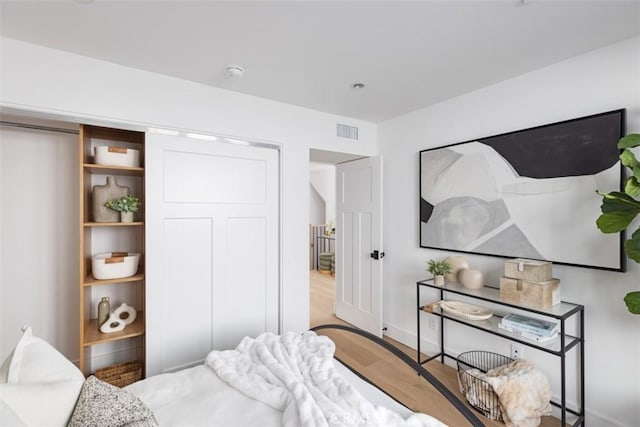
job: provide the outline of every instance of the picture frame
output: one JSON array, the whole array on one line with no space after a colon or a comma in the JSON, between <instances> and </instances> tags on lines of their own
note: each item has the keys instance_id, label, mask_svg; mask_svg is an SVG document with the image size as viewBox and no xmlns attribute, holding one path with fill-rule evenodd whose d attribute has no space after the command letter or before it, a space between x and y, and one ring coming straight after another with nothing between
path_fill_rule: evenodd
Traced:
<instances>
[{"instance_id":1,"label":"picture frame","mask_svg":"<svg viewBox=\"0 0 640 427\"><path fill-rule=\"evenodd\" d=\"M544 260L559 264L625 272L625 259L623 249L624 233L602 234L594 223L600 214L601 197L595 191L622 191L623 167L619 159L618 141L625 133L625 109L606 112L419 151L419 190L420 212L419 235L420 247L509 258L524 258Z\"/></svg>"}]
</instances>

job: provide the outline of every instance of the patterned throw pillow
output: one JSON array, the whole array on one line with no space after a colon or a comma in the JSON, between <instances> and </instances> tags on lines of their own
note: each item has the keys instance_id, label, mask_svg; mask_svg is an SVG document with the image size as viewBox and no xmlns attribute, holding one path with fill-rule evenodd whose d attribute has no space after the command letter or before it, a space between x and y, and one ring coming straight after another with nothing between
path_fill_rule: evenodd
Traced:
<instances>
[{"instance_id":1,"label":"patterned throw pillow","mask_svg":"<svg viewBox=\"0 0 640 427\"><path fill-rule=\"evenodd\" d=\"M126 391L102 381L92 376L85 381L71 418L68 427L95 426L106 427L157 427L158 424L151 410L139 399Z\"/></svg>"}]
</instances>

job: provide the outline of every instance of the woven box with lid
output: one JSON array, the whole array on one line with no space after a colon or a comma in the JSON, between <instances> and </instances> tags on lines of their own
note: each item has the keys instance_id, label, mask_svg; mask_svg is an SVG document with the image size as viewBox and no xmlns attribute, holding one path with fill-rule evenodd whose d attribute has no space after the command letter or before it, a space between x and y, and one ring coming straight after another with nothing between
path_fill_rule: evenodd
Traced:
<instances>
[{"instance_id":1,"label":"woven box with lid","mask_svg":"<svg viewBox=\"0 0 640 427\"><path fill-rule=\"evenodd\" d=\"M534 282L544 282L552 280L552 263L547 261L531 260L520 258L505 261L504 270L504 276L508 278L519 279Z\"/></svg>"},{"instance_id":2,"label":"woven box with lid","mask_svg":"<svg viewBox=\"0 0 640 427\"><path fill-rule=\"evenodd\" d=\"M548 308L560 302L560 280L556 279L552 277L552 262L521 259L514 259L505 262L504 273L504 277L500 277L500 296L501 300L513 304L535 308Z\"/></svg>"}]
</instances>

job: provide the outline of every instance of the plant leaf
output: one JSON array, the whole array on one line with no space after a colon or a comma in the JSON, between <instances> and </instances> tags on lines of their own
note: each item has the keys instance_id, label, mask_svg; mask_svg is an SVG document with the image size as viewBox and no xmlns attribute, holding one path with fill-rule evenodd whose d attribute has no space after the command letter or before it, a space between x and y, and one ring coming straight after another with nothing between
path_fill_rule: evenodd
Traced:
<instances>
[{"instance_id":1,"label":"plant leaf","mask_svg":"<svg viewBox=\"0 0 640 427\"><path fill-rule=\"evenodd\" d=\"M640 211L640 202L635 200L627 194L620 192L603 193L597 192L604 198L601 207L602 215L597 219L596 224L603 233L615 233L621 231L627 227Z\"/></svg>"},{"instance_id":2,"label":"plant leaf","mask_svg":"<svg viewBox=\"0 0 640 427\"><path fill-rule=\"evenodd\" d=\"M624 250L626 255L631 259L639 263L640 263L640 227L633 233L632 237L624 242Z\"/></svg>"},{"instance_id":3,"label":"plant leaf","mask_svg":"<svg viewBox=\"0 0 640 427\"><path fill-rule=\"evenodd\" d=\"M635 314L640 314L640 291L629 292L624 298L624 301L630 313Z\"/></svg>"},{"instance_id":4,"label":"plant leaf","mask_svg":"<svg viewBox=\"0 0 640 427\"><path fill-rule=\"evenodd\" d=\"M640 196L640 183L639 179L635 176L631 176L626 179L625 184L625 193L631 197L638 197L639 194ZM640 169L637 171L640 172Z\"/></svg>"},{"instance_id":5,"label":"plant leaf","mask_svg":"<svg viewBox=\"0 0 640 427\"><path fill-rule=\"evenodd\" d=\"M633 152L628 149L626 149L620 154L620 159L623 165L632 169L636 169L636 168L640 167L640 163L636 158Z\"/></svg>"},{"instance_id":6,"label":"plant leaf","mask_svg":"<svg viewBox=\"0 0 640 427\"><path fill-rule=\"evenodd\" d=\"M619 149L631 148L635 147L640 146L640 134L630 134L620 139L617 145Z\"/></svg>"}]
</instances>

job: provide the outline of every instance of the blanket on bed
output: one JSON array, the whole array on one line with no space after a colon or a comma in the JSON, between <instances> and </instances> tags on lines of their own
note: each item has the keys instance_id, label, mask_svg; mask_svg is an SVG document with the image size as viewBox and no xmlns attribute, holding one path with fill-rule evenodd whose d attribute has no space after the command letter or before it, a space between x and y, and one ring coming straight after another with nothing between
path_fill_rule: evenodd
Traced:
<instances>
[{"instance_id":1,"label":"blanket on bed","mask_svg":"<svg viewBox=\"0 0 640 427\"><path fill-rule=\"evenodd\" d=\"M256 338L244 338L235 350L213 351L207 356L206 363L226 382L248 396L283 412L283 425L288 426L320 427L329 426L441 427L445 425L426 414L415 414L405 419L384 407L373 405L368 401L336 371L333 362L335 344L328 338L310 331L300 334L290 332L280 336L269 333L262 334Z\"/></svg>"}]
</instances>

